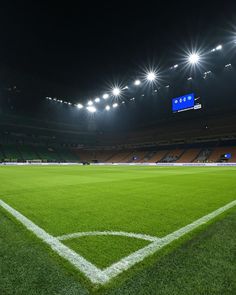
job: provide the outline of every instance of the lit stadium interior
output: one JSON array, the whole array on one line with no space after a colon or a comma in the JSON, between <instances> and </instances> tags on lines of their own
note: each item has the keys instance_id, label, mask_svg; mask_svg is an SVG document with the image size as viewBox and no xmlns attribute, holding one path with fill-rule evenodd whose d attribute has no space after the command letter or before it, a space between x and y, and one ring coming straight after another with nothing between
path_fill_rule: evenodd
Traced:
<instances>
[{"instance_id":1,"label":"lit stadium interior","mask_svg":"<svg viewBox=\"0 0 236 295\"><path fill-rule=\"evenodd\" d=\"M0 295L52 295L87 294L126 295L187 295L236 295L236 98L236 9L233 1L212 5L206 3L190 11L188 3L184 1L169 8L170 3L158 3L153 9L145 3L138 7L109 4L78 4L78 9L67 4L55 6L32 3L3 5L0 54L0 181Z\"/></svg>"}]
</instances>

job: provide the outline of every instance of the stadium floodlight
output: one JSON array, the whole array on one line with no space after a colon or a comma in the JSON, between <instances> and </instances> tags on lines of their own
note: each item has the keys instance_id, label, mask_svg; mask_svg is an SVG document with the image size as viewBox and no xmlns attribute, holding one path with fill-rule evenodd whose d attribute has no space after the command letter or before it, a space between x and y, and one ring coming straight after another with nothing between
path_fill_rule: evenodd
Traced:
<instances>
[{"instance_id":1,"label":"stadium floodlight","mask_svg":"<svg viewBox=\"0 0 236 295\"><path fill-rule=\"evenodd\" d=\"M198 53L191 53L188 57L188 59L189 63L193 65L198 63L200 59L200 57Z\"/></svg>"},{"instance_id":2,"label":"stadium floodlight","mask_svg":"<svg viewBox=\"0 0 236 295\"><path fill-rule=\"evenodd\" d=\"M118 105L119 104L115 103L111 106L114 108L118 107Z\"/></svg>"},{"instance_id":3,"label":"stadium floodlight","mask_svg":"<svg viewBox=\"0 0 236 295\"><path fill-rule=\"evenodd\" d=\"M108 111L110 110L110 106L108 105L107 104L105 108L107 112Z\"/></svg>"},{"instance_id":4,"label":"stadium floodlight","mask_svg":"<svg viewBox=\"0 0 236 295\"><path fill-rule=\"evenodd\" d=\"M176 64L172 67L174 68L178 68L178 64Z\"/></svg>"},{"instance_id":5,"label":"stadium floodlight","mask_svg":"<svg viewBox=\"0 0 236 295\"><path fill-rule=\"evenodd\" d=\"M78 109L82 109L83 107L83 105L79 103L76 105ZM71 103L67 103L70 105L71 105Z\"/></svg>"},{"instance_id":6,"label":"stadium floodlight","mask_svg":"<svg viewBox=\"0 0 236 295\"><path fill-rule=\"evenodd\" d=\"M106 93L103 95L103 99L108 99L109 97L110 96Z\"/></svg>"},{"instance_id":7,"label":"stadium floodlight","mask_svg":"<svg viewBox=\"0 0 236 295\"><path fill-rule=\"evenodd\" d=\"M217 51L222 50L223 46L221 44L217 46L210 51L213 52Z\"/></svg>"},{"instance_id":8,"label":"stadium floodlight","mask_svg":"<svg viewBox=\"0 0 236 295\"><path fill-rule=\"evenodd\" d=\"M137 79L137 80L134 81L134 85L137 86L139 86L141 83L141 81Z\"/></svg>"},{"instance_id":9,"label":"stadium floodlight","mask_svg":"<svg viewBox=\"0 0 236 295\"><path fill-rule=\"evenodd\" d=\"M96 108L93 106L88 106L87 109L90 113L95 113L96 112Z\"/></svg>"},{"instance_id":10,"label":"stadium floodlight","mask_svg":"<svg viewBox=\"0 0 236 295\"><path fill-rule=\"evenodd\" d=\"M96 98L95 99L96 104L97 103L100 102L100 98L98 97Z\"/></svg>"},{"instance_id":11,"label":"stadium floodlight","mask_svg":"<svg viewBox=\"0 0 236 295\"><path fill-rule=\"evenodd\" d=\"M93 104L93 103L90 99L87 104L90 106L94 105Z\"/></svg>"},{"instance_id":12,"label":"stadium floodlight","mask_svg":"<svg viewBox=\"0 0 236 295\"><path fill-rule=\"evenodd\" d=\"M156 79L156 73L153 71L149 72L146 74L146 79L151 82L155 81Z\"/></svg>"},{"instance_id":13,"label":"stadium floodlight","mask_svg":"<svg viewBox=\"0 0 236 295\"><path fill-rule=\"evenodd\" d=\"M120 88L116 87L112 90L113 95L115 96L119 96L121 93L121 92Z\"/></svg>"}]
</instances>

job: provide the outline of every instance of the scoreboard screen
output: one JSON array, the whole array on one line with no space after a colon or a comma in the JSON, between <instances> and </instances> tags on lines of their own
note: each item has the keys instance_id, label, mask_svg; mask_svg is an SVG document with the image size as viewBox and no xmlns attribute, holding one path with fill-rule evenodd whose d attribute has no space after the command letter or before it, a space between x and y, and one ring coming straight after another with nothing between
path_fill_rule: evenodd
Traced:
<instances>
[{"instance_id":1,"label":"scoreboard screen","mask_svg":"<svg viewBox=\"0 0 236 295\"><path fill-rule=\"evenodd\" d=\"M172 111L175 112L186 111L184 110L194 109L195 103L195 97L194 93L190 93L192 94L188 94L175 98L172 99Z\"/></svg>"}]
</instances>

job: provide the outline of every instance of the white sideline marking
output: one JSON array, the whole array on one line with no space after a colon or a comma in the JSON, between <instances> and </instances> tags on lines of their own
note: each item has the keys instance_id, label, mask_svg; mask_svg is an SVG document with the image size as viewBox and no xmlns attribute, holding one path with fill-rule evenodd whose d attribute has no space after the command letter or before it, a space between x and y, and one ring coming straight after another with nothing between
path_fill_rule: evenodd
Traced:
<instances>
[{"instance_id":1,"label":"white sideline marking","mask_svg":"<svg viewBox=\"0 0 236 295\"><path fill-rule=\"evenodd\" d=\"M67 260L90 279L92 283L103 285L119 274L136 264L165 246L176 240L200 226L206 223L236 205L236 200L235 200L205 216L182 228L162 238L148 236L148 235L120 232L91 232L77 233L66 235L56 238L50 235L32 222L20 213L1 200L0 199L0 204L4 209L10 213L38 237L50 246L54 251ZM58 239L64 240L70 238L80 237L88 235L117 235L126 236L148 240L152 239L152 243L122 259L118 262L102 270L98 268L81 256L61 243Z\"/></svg>"},{"instance_id":2,"label":"white sideline marking","mask_svg":"<svg viewBox=\"0 0 236 295\"><path fill-rule=\"evenodd\" d=\"M104 273L110 278L112 278L116 276L125 270L126 270L135 264L141 261L148 256L149 256L165 246L176 240L195 229L200 226L208 222L217 216L231 208L236 206L236 199L226 205L201 218L186 226L164 237L155 242L154 242L143 248L122 259L118 262L113 264L108 268L104 269Z\"/></svg>"},{"instance_id":3,"label":"white sideline marking","mask_svg":"<svg viewBox=\"0 0 236 295\"><path fill-rule=\"evenodd\" d=\"M160 238L151 236L149 235L141 234L137 234L128 232L116 231L91 231L89 232L81 232L64 235L57 237L57 239L61 240L65 240L70 239L77 238L85 236L91 236L106 235L119 236L123 236L127 237L140 239L144 240L151 241L151 242L160 240Z\"/></svg>"},{"instance_id":4,"label":"white sideline marking","mask_svg":"<svg viewBox=\"0 0 236 295\"><path fill-rule=\"evenodd\" d=\"M17 211L1 200L0 201L0 205L7 211L12 215L19 221L29 230L34 233L37 237L44 241L47 244L56 252L62 257L67 260L78 269L83 273L94 283L99 283L101 284L107 282L109 279L102 271L84 258L63 244L56 238L52 236L32 222L27 218Z\"/></svg>"}]
</instances>

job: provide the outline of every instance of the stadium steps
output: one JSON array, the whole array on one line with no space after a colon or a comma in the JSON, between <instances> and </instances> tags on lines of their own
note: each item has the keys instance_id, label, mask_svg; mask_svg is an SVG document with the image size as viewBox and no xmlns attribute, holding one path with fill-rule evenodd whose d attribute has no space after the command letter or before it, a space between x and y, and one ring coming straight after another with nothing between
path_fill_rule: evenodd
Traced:
<instances>
[{"instance_id":1,"label":"stadium steps","mask_svg":"<svg viewBox=\"0 0 236 295\"><path fill-rule=\"evenodd\" d=\"M213 162L219 162L221 157L221 155L228 153L231 153L233 157L236 153L236 148L232 147L216 147L212 152L208 158L208 161ZM230 161L232 161L231 158Z\"/></svg>"},{"instance_id":2,"label":"stadium steps","mask_svg":"<svg viewBox=\"0 0 236 295\"><path fill-rule=\"evenodd\" d=\"M201 150L201 149L197 148L199 149L193 148L192 148L185 150L185 151L182 155L176 162L183 163L189 163L194 161L194 160L199 154Z\"/></svg>"},{"instance_id":3,"label":"stadium steps","mask_svg":"<svg viewBox=\"0 0 236 295\"><path fill-rule=\"evenodd\" d=\"M107 157L106 158L104 162L109 163L110 163L112 158L117 154L117 152L113 152L115 151L111 152L111 154Z\"/></svg>"},{"instance_id":4,"label":"stadium steps","mask_svg":"<svg viewBox=\"0 0 236 295\"><path fill-rule=\"evenodd\" d=\"M123 162L124 159L128 157L129 157L130 153L131 152L122 151L117 152L113 157L111 157L109 161L115 163Z\"/></svg>"},{"instance_id":5,"label":"stadium steps","mask_svg":"<svg viewBox=\"0 0 236 295\"><path fill-rule=\"evenodd\" d=\"M181 159L186 152L188 150L184 149L180 155L178 157L177 161L174 162L177 162L178 160L182 160Z\"/></svg>"},{"instance_id":6,"label":"stadium steps","mask_svg":"<svg viewBox=\"0 0 236 295\"><path fill-rule=\"evenodd\" d=\"M200 149L196 156L195 156L191 162L196 162L198 157L199 157L203 150L204 149Z\"/></svg>"},{"instance_id":7,"label":"stadium steps","mask_svg":"<svg viewBox=\"0 0 236 295\"><path fill-rule=\"evenodd\" d=\"M194 160L193 162L204 162L208 161L208 160L210 156L213 151L212 149L203 148L198 155Z\"/></svg>"},{"instance_id":8,"label":"stadium steps","mask_svg":"<svg viewBox=\"0 0 236 295\"><path fill-rule=\"evenodd\" d=\"M132 159L133 153L134 152L128 152L130 153L126 154L126 156L122 158L121 157L120 163L130 163L128 162Z\"/></svg>"},{"instance_id":9,"label":"stadium steps","mask_svg":"<svg viewBox=\"0 0 236 295\"><path fill-rule=\"evenodd\" d=\"M144 161L145 156L146 158L147 152L143 151L141 151L141 153L140 151L138 155L139 159L136 161L139 163L143 163Z\"/></svg>"},{"instance_id":10,"label":"stadium steps","mask_svg":"<svg viewBox=\"0 0 236 295\"><path fill-rule=\"evenodd\" d=\"M145 156L143 160L145 161L143 162L149 162L150 159L155 156L157 152L155 151L148 151Z\"/></svg>"},{"instance_id":11,"label":"stadium steps","mask_svg":"<svg viewBox=\"0 0 236 295\"><path fill-rule=\"evenodd\" d=\"M55 151L57 153L58 157L59 158L61 162L77 162L79 161L79 157L72 153L70 150L57 148Z\"/></svg>"},{"instance_id":12,"label":"stadium steps","mask_svg":"<svg viewBox=\"0 0 236 295\"><path fill-rule=\"evenodd\" d=\"M168 150L164 155L158 162L163 163L168 156L169 154L170 156L171 151Z\"/></svg>"},{"instance_id":13,"label":"stadium steps","mask_svg":"<svg viewBox=\"0 0 236 295\"><path fill-rule=\"evenodd\" d=\"M2 146L0 146L0 161L1 161L6 158L5 155L4 151L3 150Z\"/></svg>"},{"instance_id":14,"label":"stadium steps","mask_svg":"<svg viewBox=\"0 0 236 295\"><path fill-rule=\"evenodd\" d=\"M45 160L52 162L56 162L60 161L60 158L59 157L55 151L55 149L50 147L38 147L37 150L37 152L40 157L40 159Z\"/></svg>"},{"instance_id":15,"label":"stadium steps","mask_svg":"<svg viewBox=\"0 0 236 295\"><path fill-rule=\"evenodd\" d=\"M35 152L33 147L32 146L24 145L19 145L19 152L20 152L22 157L25 161L28 160L36 160L40 159Z\"/></svg>"},{"instance_id":16,"label":"stadium steps","mask_svg":"<svg viewBox=\"0 0 236 295\"><path fill-rule=\"evenodd\" d=\"M114 155L114 151L102 150L98 151L95 151L95 158L99 163L103 163L108 162L109 159Z\"/></svg>"},{"instance_id":17,"label":"stadium steps","mask_svg":"<svg viewBox=\"0 0 236 295\"><path fill-rule=\"evenodd\" d=\"M148 162L159 162L166 157L169 152L169 150L160 150L156 152L152 158L150 158Z\"/></svg>"},{"instance_id":18,"label":"stadium steps","mask_svg":"<svg viewBox=\"0 0 236 295\"><path fill-rule=\"evenodd\" d=\"M13 161L22 161L23 159L19 151L15 145L7 144L3 146L3 149L5 157L4 159L6 160Z\"/></svg>"}]
</instances>

